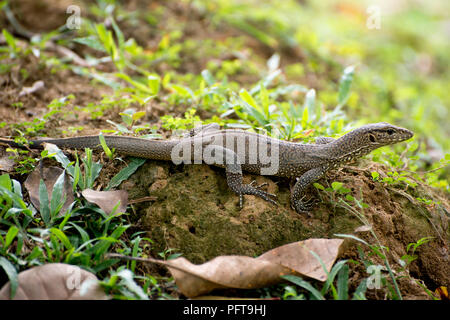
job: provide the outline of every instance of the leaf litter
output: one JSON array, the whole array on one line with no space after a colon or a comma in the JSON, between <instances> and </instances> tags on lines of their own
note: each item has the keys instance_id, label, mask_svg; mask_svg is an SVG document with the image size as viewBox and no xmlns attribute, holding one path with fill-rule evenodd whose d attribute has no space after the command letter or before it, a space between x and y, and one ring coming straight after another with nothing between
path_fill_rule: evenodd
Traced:
<instances>
[{"instance_id":1,"label":"leaf litter","mask_svg":"<svg viewBox=\"0 0 450 320\"><path fill-rule=\"evenodd\" d=\"M306 276L321 281L325 281L339 253L339 249L344 240L340 239L309 239L284 245L271 250L256 258L235 255L227 256L220 256L200 265L196 265L182 257L166 261L148 258L148 259L124 256L119 254L108 254L109 258L119 258L163 265L169 269L181 293L190 298L208 293L215 289L231 288L240 289L254 289L268 286L284 281L279 276L288 275ZM315 253L320 259L316 258L311 252Z\"/></svg>"},{"instance_id":2,"label":"leaf litter","mask_svg":"<svg viewBox=\"0 0 450 320\"><path fill-rule=\"evenodd\" d=\"M34 267L18 274L18 286L13 298L15 300L104 300L109 299L100 285L97 278L94 274L82 269L77 266L60 263L51 263L40 266ZM9 281L0 290L0 300L6 300L11 299L11 286Z\"/></svg>"}]
</instances>

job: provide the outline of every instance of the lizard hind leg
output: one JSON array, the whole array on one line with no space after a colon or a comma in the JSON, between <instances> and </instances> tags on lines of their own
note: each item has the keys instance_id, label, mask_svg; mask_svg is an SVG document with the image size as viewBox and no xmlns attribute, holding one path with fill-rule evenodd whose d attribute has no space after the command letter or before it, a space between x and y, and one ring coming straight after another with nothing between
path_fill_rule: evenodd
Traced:
<instances>
[{"instance_id":1,"label":"lizard hind leg","mask_svg":"<svg viewBox=\"0 0 450 320\"><path fill-rule=\"evenodd\" d=\"M260 189L261 187L265 185L264 183L258 186L254 186L255 180L249 184L243 184L243 177L241 165L238 155L233 150L217 145L207 145L204 150L204 160L207 164L214 165L224 166L226 170L227 185L240 197L240 206L242 209L243 201L243 195L254 195L274 204L276 204L274 198L277 196Z\"/></svg>"},{"instance_id":2,"label":"lizard hind leg","mask_svg":"<svg viewBox=\"0 0 450 320\"><path fill-rule=\"evenodd\" d=\"M254 195L274 204L277 204L274 198L276 198L276 195L272 194L260 189L261 187L266 186L267 182L257 186L253 186L255 182L254 180L249 184L243 184L243 178L242 173L237 173L227 170L226 174L228 186L236 193L239 195L240 204L240 208L244 207L243 206L243 195Z\"/></svg>"}]
</instances>

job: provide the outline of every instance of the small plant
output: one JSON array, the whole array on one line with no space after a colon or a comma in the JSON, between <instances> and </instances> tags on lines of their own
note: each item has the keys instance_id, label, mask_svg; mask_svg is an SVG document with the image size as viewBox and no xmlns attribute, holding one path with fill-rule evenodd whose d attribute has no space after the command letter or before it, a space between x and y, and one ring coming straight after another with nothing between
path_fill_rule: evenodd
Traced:
<instances>
[{"instance_id":1,"label":"small plant","mask_svg":"<svg viewBox=\"0 0 450 320\"><path fill-rule=\"evenodd\" d=\"M421 246L427 243L433 239L433 237L423 237L416 242L414 243L409 243L406 248L406 250L407 254L403 255L400 259L399 262L402 266L404 268L412 262L418 258L418 257L419 256L415 255L415 251Z\"/></svg>"},{"instance_id":2,"label":"small plant","mask_svg":"<svg viewBox=\"0 0 450 320\"><path fill-rule=\"evenodd\" d=\"M184 113L185 118L177 118L167 115L160 118L163 122L162 127L168 130L183 130L192 129L194 128L196 124L200 124L202 123L199 117L200 116L195 115L196 111L195 109L190 109Z\"/></svg>"},{"instance_id":3,"label":"small plant","mask_svg":"<svg viewBox=\"0 0 450 320\"><path fill-rule=\"evenodd\" d=\"M331 298L335 300L349 300L349 285L348 280L349 268L346 260L341 260L334 265L330 272L327 271L321 260L321 263L323 268L327 274L327 279L320 290L316 289L312 284L304 280L300 277L291 275L282 276L283 279L295 284L309 292L309 299L316 300L325 300L330 295ZM365 279L364 279L353 294L353 300L365 299L364 294L367 288ZM284 298L297 297L296 291L289 287L289 293L284 295ZM318 256L313 253L320 261Z\"/></svg>"}]
</instances>

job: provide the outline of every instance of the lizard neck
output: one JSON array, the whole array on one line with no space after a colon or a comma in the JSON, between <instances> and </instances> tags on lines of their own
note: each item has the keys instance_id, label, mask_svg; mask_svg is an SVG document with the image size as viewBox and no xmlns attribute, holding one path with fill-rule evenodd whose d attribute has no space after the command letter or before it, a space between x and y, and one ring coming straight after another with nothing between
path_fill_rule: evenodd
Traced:
<instances>
[{"instance_id":1,"label":"lizard neck","mask_svg":"<svg viewBox=\"0 0 450 320\"><path fill-rule=\"evenodd\" d=\"M329 155L330 162L338 164L341 163L348 162L361 157L369 153L376 148L374 146L367 142L365 136L360 134L359 132L352 131L339 138L332 142L324 145L325 152Z\"/></svg>"}]
</instances>

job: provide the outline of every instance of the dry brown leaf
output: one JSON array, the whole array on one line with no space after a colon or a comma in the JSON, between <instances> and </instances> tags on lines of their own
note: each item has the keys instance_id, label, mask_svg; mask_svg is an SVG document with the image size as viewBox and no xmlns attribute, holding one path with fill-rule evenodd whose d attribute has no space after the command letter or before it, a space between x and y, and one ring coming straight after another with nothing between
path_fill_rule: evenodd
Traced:
<instances>
[{"instance_id":1,"label":"dry brown leaf","mask_svg":"<svg viewBox=\"0 0 450 320\"><path fill-rule=\"evenodd\" d=\"M368 225L363 225L359 227L358 227L353 231L355 232L366 232L372 230L372 226Z\"/></svg>"},{"instance_id":2,"label":"dry brown leaf","mask_svg":"<svg viewBox=\"0 0 450 320\"><path fill-rule=\"evenodd\" d=\"M341 239L310 239L285 245L269 251L257 258L242 256L220 256L200 265L195 265L182 257L167 261L163 261L155 259L143 259L126 257L118 255L110 255L110 257L119 257L165 265L171 272L180 291L185 295L190 298L205 294L215 289L226 288L251 289L265 287L282 281L280 275L296 275L305 276L322 281L326 281L326 274L318 260L312 255L310 251L314 252L319 256L329 272L339 253L339 248L344 241Z\"/></svg>"},{"instance_id":3,"label":"dry brown leaf","mask_svg":"<svg viewBox=\"0 0 450 320\"><path fill-rule=\"evenodd\" d=\"M109 298L99 284L95 275L76 266L60 263L51 263L29 269L20 273L18 276L19 285L13 300L104 300ZM10 286L9 282L0 290L0 300L10 300Z\"/></svg>"},{"instance_id":4,"label":"dry brown leaf","mask_svg":"<svg viewBox=\"0 0 450 320\"><path fill-rule=\"evenodd\" d=\"M244 256L221 256L200 265L194 265L184 258L179 258L168 261L165 264L173 276L178 287L182 293L188 297L193 297L210 292L214 289L226 288L251 289L269 286L275 284L280 281L280 275L299 274L279 264Z\"/></svg>"},{"instance_id":5,"label":"dry brown leaf","mask_svg":"<svg viewBox=\"0 0 450 320\"><path fill-rule=\"evenodd\" d=\"M35 82L34 82L32 86L30 87L23 87L21 91L18 96L20 97L26 95L42 90L45 86L44 81L40 80Z\"/></svg>"},{"instance_id":6,"label":"dry brown leaf","mask_svg":"<svg viewBox=\"0 0 450 320\"><path fill-rule=\"evenodd\" d=\"M309 251L313 251L319 256L329 272L338 254L339 248L344 240L342 239L308 239L308 240L287 244L269 251L258 257L257 259L261 259L280 264L297 272L305 275L311 278L321 281L325 281L327 276L320 263Z\"/></svg>"},{"instance_id":7,"label":"dry brown leaf","mask_svg":"<svg viewBox=\"0 0 450 320\"><path fill-rule=\"evenodd\" d=\"M53 167L55 166L41 168L40 166L37 166L33 172L28 176L24 184L29 194L31 202L38 211L40 207L39 192L40 179L43 179L47 189L49 202L51 201L52 194L54 185L59 176L63 173L64 170L58 167ZM63 195L67 198L59 213L58 212L58 216L64 215L70 205L74 200L70 178L66 172L64 180Z\"/></svg>"},{"instance_id":8,"label":"dry brown leaf","mask_svg":"<svg viewBox=\"0 0 450 320\"><path fill-rule=\"evenodd\" d=\"M1 171L10 172L12 171L15 165L15 161L11 158L9 158L15 154L11 152L7 152L6 149L2 148L0 148L0 169Z\"/></svg>"},{"instance_id":9,"label":"dry brown leaf","mask_svg":"<svg viewBox=\"0 0 450 320\"><path fill-rule=\"evenodd\" d=\"M82 191L82 193L86 200L97 205L107 214L111 214L114 208L120 200L120 203L115 213L121 212L125 212L126 208L128 204L128 195L127 191L123 190L105 191L97 191L90 189L86 189Z\"/></svg>"}]
</instances>

